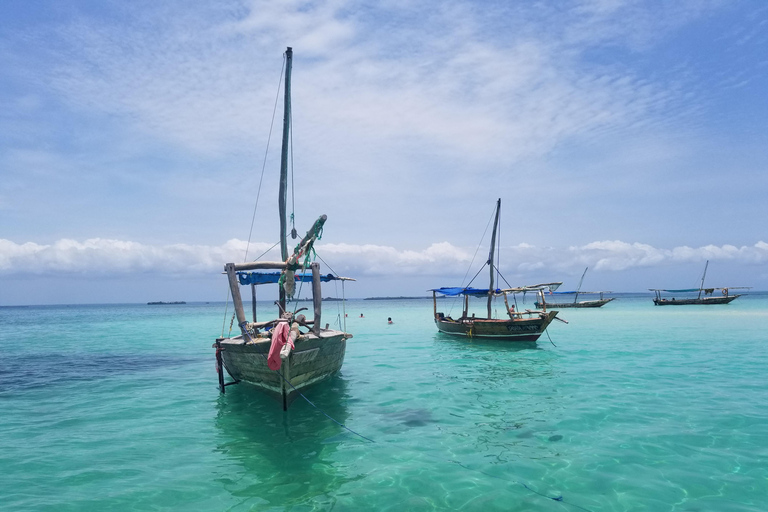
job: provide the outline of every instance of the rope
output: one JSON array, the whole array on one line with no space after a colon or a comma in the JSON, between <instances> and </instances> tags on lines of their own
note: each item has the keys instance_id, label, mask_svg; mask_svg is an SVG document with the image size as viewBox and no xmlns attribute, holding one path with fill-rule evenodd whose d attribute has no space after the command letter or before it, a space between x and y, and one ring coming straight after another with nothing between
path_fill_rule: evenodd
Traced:
<instances>
[{"instance_id":1,"label":"rope","mask_svg":"<svg viewBox=\"0 0 768 512\"><path fill-rule=\"evenodd\" d=\"M497 235L497 239L496 262L494 266L496 273L496 282L498 283L499 278L501 275L499 265L500 267L500 252L499 248L501 247L501 235L502 231L501 226L502 219L501 216L501 212L499 212L499 219Z\"/></svg>"},{"instance_id":2,"label":"rope","mask_svg":"<svg viewBox=\"0 0 768 512\"><path fill-rule=\"evenodd\" d=\"M498 266L496 266L497 274L497 276L501 278L506 284L508 288L512 288L512 286L510 284L502 274L501 275L499 268L498 270Z\"/></svg>"},{"instance_id":3,"label":"rope","mask_svg":"<svg viewBox=\"0 0 768 512\"><path fill-rule=\"evenodd\" d=\"M473 255L473 257L461 282L464 283L475 260L490 225L495 215L492 213L491 217L490 217L480 241ZM458 301L458 295L452 302L451 306L448 310L448 315L450 316L454 307ZM462 287L469 287L469 286L484 268L485 264L472 279L470 282L465 285L462 284ZM495 214L495 207L494 212Z\"/></svg>"},{"instance_id":4,"label":"rope","mask_svg":"<svg viewBox=\"0 0 768 512\"><path fill-rule=\"evenodd\" d=\"M225 308L223 320L221 337L224 337L224 333L226 325L226 321L228 309L229 299L231 290L227 286L227 294L225 300ZM231 324L230 326L230 333L231 331Z\"/></svg>"},{"instance_id":5,"label":"rope","mask_svg":"<svg viewBox=\"0 0 768 512\"><path fill-rule=\"evenodd\" d=\"M478 473L499 480L513 483L521 486L530 492L546 499L562 503L570 507L587 512L591 512L590 510L577 504L566 501L562 495L554 496L550 496L537 490L532 488L523 481L512 478L501 477L482 470L470 467L460 461L449 459L443 459L433 455L424 453L428 457L441 462L449 462L457 465L466 470ZM330 420L348 432L362 439L371 443L377 443L372 439L359 433L338 421L323 410L310 400L286 379L282 372L278 370L277 372L280 377L310 405ZM262 353L262 357L266 360L268 359L266 355ZM225 369L227 365L223 365Z\"/></svg>"},{"instance_id":6,"label":"rope","mask_svg":"<svg viewBox=\"0 0 768 512\"><path fill-rule=\"evenodd\" d=\"M373 440L353 430L332 417L310 400L286 379L283 373L279 370L277 370L278 375L300 396L308 403L317 410L329 419L347 431L371 443L376 443ZM268 362L268 357L263 353L259 354Z\"/></svg>"},{"instance_id":7,"label":"rope","mask_svg":"<svg viewBox=\"0 0 768 512\"><path fill-rule=\"evenodd\" d=\"M256 202L254 208L250 230L245 253L244 261L247 261L247 256L252 236L253 228L255 221L256 213L263 181L269 147L279 98L281 83L282 85L283 74L285 66L285 55L284 58L284 62L281 68L281 70L277 93L268 137L267 145L265 152L258 189L257 188Z\"/></svg>"},{"instance_id":8,"label":"rope","mask_svg":"<svg viewBox=\"0 0 768 512\"><path fill-rule=\"evenodd\" d=\"M525 483L519 480L502 477L497 476L478 469L471 468L460 462L455 460L450 460L447 462L452 462L465 469L479 473L489 477L504 481L508 481L520 485L529 491L540 496L553 501L561 502L571 507L572 507L589 512L589 510L576 504L565 501L562 495L554 496L556 497L549 496L530 487Z\"/></svg>"},{"instance_id":9,"label":"rope","mask_svg":"<svg viewBox=\"0 0 768 512\"><path fill-rule=\"evenodd\" d=\"M345 287L344 280L341 281L342 291L342 302L341 306L343 315L343 325L342 330L346 333L346 318L347 316L345 306L346 306L345 293ZM315 252L316 258L320 260L330 270L332 274L338 277L340 274L335 271L320 255ZM338 288L337 293L338 295Z\"/></svg>"},{"instance_id":10,"label":"rope","mask_svg":"<svg viewBox=\"0 0 768 512\"><path fill-rule=\"evenodd\" d=\"M418 452L423 455L434 460L441 462L449 462L457 465L466 470L481 474L495 479L516 484L521 486L530 492L546 499L562 503L570 507L587 512L591 510L566 500L562 495L550 496L531 487L524 482L518 479L495 475L482 470L470 467L459 461L452 459L444 459L438 456L422 452ZM350 429L346 429L356 434L360 435ZM388 441L383 441L383 443L391 443Z\"/></svg>"},{"instance_id":11,"label":"rope","mask_svg":"<svg viewBox=\"0 0 768 512\"><path fill-rule=\"evenodd\" d=\"M319 254L316 254L316 257L322 261L324 265L328 267L331 272L336 276L337 276L341 275L334 270L333 270L330 265L326 262L322 258ZM343 286L343 282L342 280L342 284Z\"/></svg>"},{"instance_id":12,"label":"rope","mask_svg":"<svg viewBox=\"0 0 768 512\"><path fill-rule=\"evenodd\" d=\"M375 441L355 431L343 424L338 421L329 415L315 404L299 391L283 376L281 372L278 372L283 379L309 404L320 412L329 419L344 429L353 434L371 443L375 443Z\"/></svg>"},{"instance_id":13,"label":"rope","mask_svg":"<svg viewBox=\"0 0 768 512\"><path fill-rule=\"evenodd\" d=\"M346 316L345 302L346 304L345 295L345 289L344 282L342 279L341 283L342 287L342 301L343 323L343 330L345 333L347 332L346 327L346 320L347 314Z\"/></svg>"},{"instance_id":14,"label":"rope","mask_svg":"<svg viewBox=\"0 0 768 512\"><path fill-rule=\"evenodd\" d=\"M494 217L495 211L494 207L494 211L489 219L483 234L470 263L463 279L462 282L465 280L473 264L477 254L481 246L485 236L492 221ZM471 280L470 283L465 286L471 285Z\"/></svg>"},{"instance_id":15,"label":"rope","mask_svg":"<svg viewBox=\"0 0 768 512\"><path fill-rule=\"evenodd\" d=\"M281 243L278 241L271 247L264 252L252 261L257 261L264 256L278 245Z\"/></svg>"},{"instance_id":16,"label":"rope","mask_svg":"<svg viewBox=\"0 0 768 512\"><path fill-rule=\"evenodd\" d=\"M557 347L552 340L550 336L548 331L545 331L550 342L553 346Z\"/></svg>"},{"instance_id":17,"label":"rope","mask_svg":"<svg viewBox=\"0 0 768 512\"><path fill-rule=\"evenodd\" d=\"M465 287L465 288L470 286L474 280L475 280L482 270L484 270L485 265L483 265L480 269Z\"/></svg>"},{"instance_id":18,"label":"rope","mask_svg":"<svg viewBox=\"0 0 768 512\"><path fill-rule=\"evenodd\" d=\"M291 158L291 212L290 219L292 228L291 233L292 238L296 239L298 235L295 228L294 216L295 210L295 206L294 187L295 183L294 174L294 166L293 143L293 132L294 128L292 115L293 109L292 107L289 112L290 120L289 124L290 130L289 134L290 138L289 142Z\"/></svg>"}]
</instances>

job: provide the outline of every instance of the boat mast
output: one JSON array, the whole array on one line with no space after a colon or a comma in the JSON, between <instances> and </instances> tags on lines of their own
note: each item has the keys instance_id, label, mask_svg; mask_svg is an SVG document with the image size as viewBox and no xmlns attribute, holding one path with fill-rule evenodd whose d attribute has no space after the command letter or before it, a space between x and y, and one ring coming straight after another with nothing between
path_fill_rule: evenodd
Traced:
<instances>
[{"instance_id":1,"label":"boat mast","mask_svg":"<svg viewBox=\"0 0 768 512\"><path fill-rule=\"evenodd\" d=\"M586 267L584 272L582 276L576 292L576 295L574 300L574 304L576 304L578 297L579 292L583 282L583 280L588 269L588 267Z\"/></svg>"},{"instance_id":2,"label":"boat mast","mask_svg":"<svg viewBox=\"0 0 768 512\"><path fill-rule=\"evenodd\" d=\"M288 47L285 54L286 58L285 71L284 113L279 190L278 204L279 204L281 257L283 262L288 261L288 253L286 233L287 229L286 214L288 153L290 130L291 108L291 80L292 58L292 48ZM280 287L280 294L279 299L281 314L285 311L285 306L286 298L284 288Z\"/></svg>"},{"instance_id":3,"label":"boat mast","mask_svg":"<svg viewBox=\"0 0 768 512\"><path fill-rule=\"evenodd\" d=\"M705 279L708 266L708 261L707 259L705 266L704 272L702 277L700 286L699 291L698 297L700 300L704 282Z\"/></svg>"},{"instance_id":4,"label":"boat mast","mask_svg":"<svg viewBox=\"0 0 768 512\"><path fill-rule=\"evenodd\" d=\"M492 301L494 286L494 265L493 261L495 253L496 238L499 219L501 199L497 199L497 205L494 224L491 241L491 245L489 255L488 262L490 269L490 281L488 294L487 313L487 318L491 320Z\"/></svg>"}]
</instances>

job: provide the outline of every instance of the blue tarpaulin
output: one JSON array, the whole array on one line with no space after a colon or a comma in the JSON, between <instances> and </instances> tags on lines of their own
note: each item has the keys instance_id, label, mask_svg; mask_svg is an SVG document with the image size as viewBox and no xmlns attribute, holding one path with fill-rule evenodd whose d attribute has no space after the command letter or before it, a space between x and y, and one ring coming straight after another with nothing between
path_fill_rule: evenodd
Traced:
<instances>
[{"instance_id":1,"label":"blue tarpaulin","mask_svg":"<svg viewBox=\"0 0 768 512\"><path fill-rule=\"evenodd\" d=\"M489 289L466 288L458 287L443 287L441 288L429 290L449 296L467 295L474 296L488 296ZM501 289L496 289L495 294L501 294Z\"/></svg>"},{"instance_id":2,"label":"blue tarpaulin","mask_svg":"<svg viewBox=\"0 0 768 512\"><path fill-rule=\"evenodd\" d=\"M256 284L271 284L278 283L280 278L281 272L272 272L268 273L262 272L237 272L239 282L241 285ZM309 274L296 274L295 277L296 281L309 282L313 281L311 273ZM320 278L322 282L327 282L333 280L339 280L339 278L330 274L325 275L321 275Z\"/></svg>"}]
</instances>

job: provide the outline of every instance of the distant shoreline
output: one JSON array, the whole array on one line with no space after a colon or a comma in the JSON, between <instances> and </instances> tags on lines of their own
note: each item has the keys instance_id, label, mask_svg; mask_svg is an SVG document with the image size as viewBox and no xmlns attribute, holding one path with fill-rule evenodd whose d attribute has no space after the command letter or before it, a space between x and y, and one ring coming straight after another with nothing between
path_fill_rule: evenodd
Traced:
<instances>
[{"instance_id":1,"label":"distant shoreline","mask_svg":"<svg viewBox=\"0 0 768 512\"><path fill-rule=\"evenodd\" d=\"M362 300L412 300L429 299L433 298L430 296L400 296L396 297L370 297ZM443 295L436 298L445 298Z\"/></svg>"},{"instance_id":2,"label":"distant shoreline","mask_svg":"<svg viewBox=\"0 0 768 512\"><path fill-rule=\"evenodd\" d=\"M173 305L186 304L186 302L184 301L175 301L169 302L157 301L155 302L148 302L147 305Z\"/></svg>"}]
</instances>

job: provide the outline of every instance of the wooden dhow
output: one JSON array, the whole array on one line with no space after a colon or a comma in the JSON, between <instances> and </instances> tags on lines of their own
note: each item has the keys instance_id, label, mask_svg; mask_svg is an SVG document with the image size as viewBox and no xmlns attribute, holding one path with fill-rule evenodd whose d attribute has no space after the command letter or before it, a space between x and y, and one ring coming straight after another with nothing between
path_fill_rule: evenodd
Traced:
<instances>
[{"instance_id":1,"label":"wooden dhow","mask_svg":"<svg viewBox=\"0 0 768 512\"><path fill-rule=\"evenodd\" d=\"M707 259L699 288L681 289L648 289L655 293L653 301L655 305L659 306L672 305L706 305L727 304L744 294L731 294L730 291L736 289L750 289L750 287L705 288L704 284L709 262ZM682 294L697 293L697 297L670 298L662 296L662 293Z\"/></svg>"},{"instance_id":2,"label":"wooden dhow","mask_svg":"<svg viewBox=\"0 0 768 512\"><path fill-rule=\"evenodd\" d=\"M543 294L541 300L535 303L536 307L541 308L547 307L559 309L566 308L595 308L603 306L614 299L613 297L609 298L604 298L604 293L612 293L607 291L591 292L585 292L581 291L581 287L588 268L588 266L583 273L576 291L551 291L547 294ZM574 295L574 300L571 302L545 302L545 296L554 294L561 295ZM587 294L600 294L600 299L578 301L578 296Z\"/></svg>"},{"instance_id":3,"label":"wooden dhow","mask_svg":"<svg viewBox=\"0 0 768 512\"><path fill-rule=\"evenodd\" d=\"M288 254L286 230L287 168L291 107L290 100L292 49L288 48L285 55L285 77L284 114L279 199L281 261L257 261L238 264L226 263L225 268L240 335L218 338L214 344L221 392L230 384L244 382L257 387L280 401L284 409L308 387L330 377L341 369L345 357L346 341L353 336L343 330L330 329L328 324L322 326L322 303L321 282L332 280L352 280L328 274L321 276L319 264L310 261L310 255L314 253L314 242L320 238L327 217L323 214L296 246L292 255ZM258 322L256 318L256 285L271 284L279 285L278 315L274 319ZM311 282L313 309L313 319L308 319L300 312L306 308L289 311L287 304L295 292L296 283ZM240 289L241 285L250 285L253 309L253 321L247 319ZM224 370L233 378L234 382L224 383Z\"/></svg>"},{"instance_id":4,"label":"wooden dhow","mask_svg":"<svg viewBox=\"0 0 768 512\"><path fill-rule=\"evenodd\" d=\"M514 304L510 305L508 295L519 293L537 293L543 302L543 291L557 288L562 283L547 283L524 287L500 289L494 287L494 276L498 271L493 259L497 256L496 241L501 204L501 199L497 200L489 257L486 263L490 268L489 287L485 289L467 287L447 287L432 289L434 322L441 333L471 338L490 339L502 341L525 342L536 342L553 320L557 319L558 312L554 310L547 311L545 307L539 310L516 311ZM448 296L463 296L463 308L461 316L455 319L437 311L437 294ZM487 316L479 317L469 312L469 297L487 298ZM505 308L505 318L492 318L493 298L503 297Z\"/></svg>"}]
</instances>

